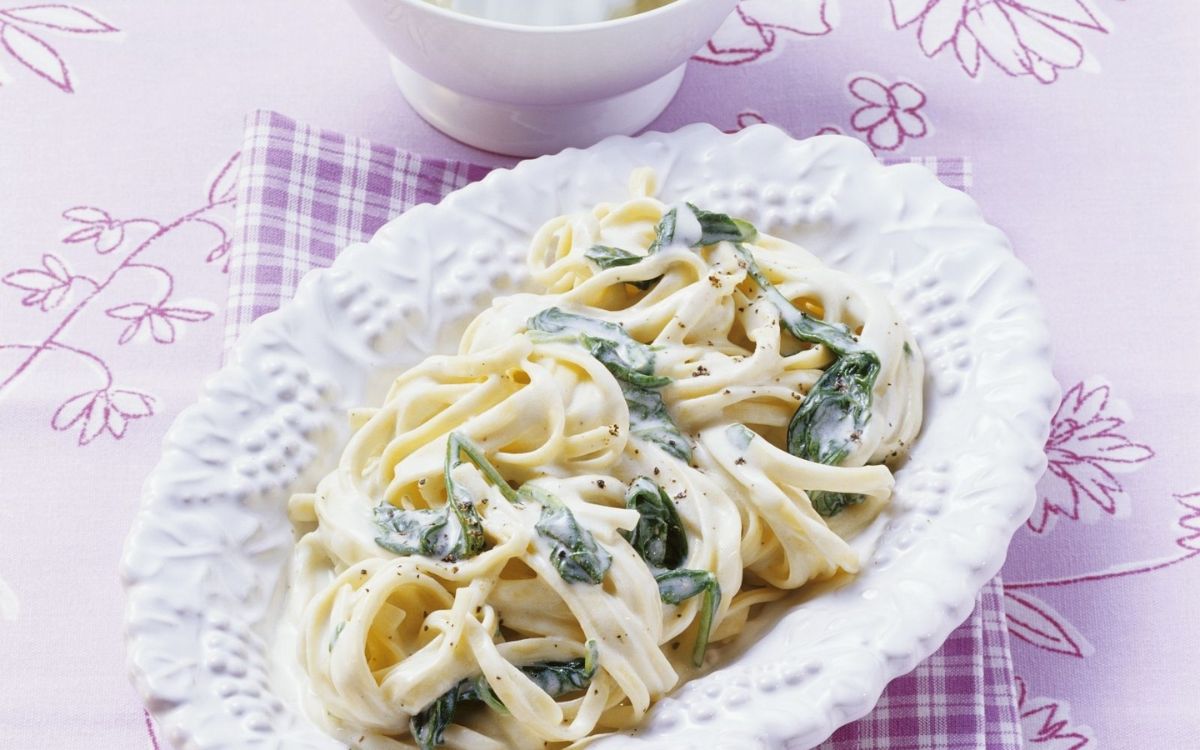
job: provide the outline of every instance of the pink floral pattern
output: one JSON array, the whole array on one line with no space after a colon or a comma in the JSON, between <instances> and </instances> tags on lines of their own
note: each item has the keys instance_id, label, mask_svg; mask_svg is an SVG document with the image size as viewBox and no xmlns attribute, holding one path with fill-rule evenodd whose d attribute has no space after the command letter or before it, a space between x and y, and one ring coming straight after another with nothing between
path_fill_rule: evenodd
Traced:
<instances>
[{"instance_id":1,"label":"pink floral pattern","mask_svg":"<svg viewBox=\"0 0 1200 750\"><path fill-rule=\"evenodd\" d=\"M735 11L706 45L693 59L701 62L724 66L742 65L764 59L776 52L787 37L813 37L828 34L836 21L831 19L834 14L829 0L742 0Z\"/></svg>"},{"instance_id":2,"label":"pink floral pattern","mask_svg":"<svg viewBox=\"0 0 1200 750\"><path fill-rule=\"evenodd\" d=\"M104 255L116 249L124 241L125 227L123 222L113 220L107 212L98 208L81 206L65 210L62 217L74 223L83 224L82 228L68 227L68 232L63 238L63 243L80 243L91 241L94 250L99 254Z\"/></svg>"},{"instance_id":3,"label":"pink floral pattern","mask_svg":"<svg viewBox=\"0 0 1200 750\"><path fill-rule=\"evenodd\" d=\"M118 337L118 344L124 344L132 340L142 328L144 322L154 341L164 344L174 343L176 336L176 330L173 321L190 322L201 322L212 318L212 312L189 308L152 306L146 303L130 303L105 310L108 317L131 321Z\"/></svg>"},{"instance_id":4,"label":"pink floral pattern","mask_svg":"<svg viewBox=\"0 0 1200 750\"><path fill-rule=\"evenodd\" d=\"M1054 83L1060 71L1079 68L1085 61L1087 53L1077 37L1079 30L1107 31L1107 27L1088 0L891 0L892 18L897 30L916 25L918 42L925 55L932 58L950 47L963 70L973 77L979 75L982 59L986 58L1004 73L1011 76L1031 76L1043 83Z\"/></svg>"},{"instance_id":5,"label":"pink floral pattern","mask_svg":"<svg viewBox=\"0 0 1200 750\"><path fill-rule=\"evenodd\" d=\"M1096 382L1078 382L1066 393L1054 417L1046 448L1049 464L1047 477L1055 481L1043 482L1043 490L1037 507L1027 523L1029 529L1038 534L1051 530L1057 518L1090 521L1106 516L1120 516L1129 513L1130 500L1115 473L1132 471L1156 455L1150 447L1133 441L1125 435L1127 409L1122 402L1112 399L1109 386Z\"/></svg>"},{"instance_id":6,"label":"pink floral pattern","mask_svg":"<svg viewBox=\"0 0 1200 750\"><path fill-rule=\"evenodd\" d=\"M74 274L62 257L48 253L42 256L40 267L22 267L1 277L2 284L21 292L20 303L46 314L62 312L48 334L36 341L0 342L0 351L17 352L20 358L11 370L0 372L0 397L16 385L21 375L42 360L53 355L98 376L100 384L67 397L50 416L49 427L58 432L75 432L78 446L87 446L105 433L118 440L125 436L129 423L154 415L154 397L142 391L118 386L110 362L90 344L71 343L72 323L84 310L104 299L110 289L127 289L126 283L114 288L114 281L139 271L134 278L147 279L147 299L119 302L103 308L108 318L125 323L115 338L119 346L134 341L142 331L148 332L144 338L164 345L176 342L180 323L202 323L212 318L213 312L194 305L174 304L175 276L163 266L147 259L162 238L189 228L200 232L195 241L216 237L205 256L205 263L221 262L222 270L227 270L230 237L222 223L221 210L232 207L238 154L227 160L207 187L203 205L167 222L147 218L117 219L101 208L77 205L62 213L70 224L61 240L69 247L89 243L97 256L117 255L120 259L103 279Z\"/></svg>"},{"instance_id":7,"label":"pink floral pattern","mask_svg":"<svg viewBox=\"0 0 1200 750\"><path fill-rule=\"evenodd\" d=\"M895 151L901 148L906 140L925 137L930 131L929 125L920 111L926 103L926 95L912 83L903 80L890 84L878 77L864 74L854 77L848 85L849 91L854 98L863 103L851 116L851 125L854 130L864 135L867 142L875 149L885 151Z\"/></svg>"},{"instance_id":8,"label":"pink floral pattern","mask_svg":"<svg viewBox=\"0 0 1200 750\"><path fill-rule=\"evenodd\" d=\"M66 93L73 93L74 87L69 67L55 48L42 37L45 32L78 35L110 34L120 32L117 28L90 11L79 6L63 4L39 4L34 5L0 8L0 46L16 62L37 76ZM7 74L0 66L0 86L7 81Z\"/></svg>"},{"instance_id":9,"label":"pink floral pattern","mask_svg":"<svg viewBox=\"0 0 1200 750\"><path fill-rule=\"evenodd\" d=\"M1095 738L1090 727L1073 723L1070 714L1070 706L1064 701L1041 697L1031 697L1025 680L1018 675L1016 679L1018 709L1023 735L1027 745L1048 750L1077 750L1094 745Z\"/></svg>"},{"instance_id":10,"label":"pink floral pattern","mask_svg":"<svg viewBox=\"0 0 1200 750\"><path fill-rule=\"evenodd\" d=\"M1082 634L1048 603L1026 592L1018 593L1012 590L1005 590L1005 612L1010 635L1043 650L1079 658L1089 655L1095 650Z\"/></svg>"},{"instance_id":11,"label":"pink floral pattern","mask_svg":"<svg viewBox=\"0 0 1200 750\"><path fill-rule=\"evenodd\" d=\"M0 281L9 286L27 292L20 302L25 306L36 306L44 313L56 308L71 296L73 290L80 284L89 284L94 287L97 283L89 278L72 274L60 258L52 254L44 254L42 258L42 268L24 268L3 276Z\"/></svg>"},{"instance_id":12,"label":"pink floral pattern","mask_svg":"<svg viewBox=\"0 0 1200 750\"><path fill-rule=\"evenodd\" d=\"M151 416L154 412L154 401L149 395L136 391L107 388L78 394L62 403L51 419L51 425L55 430L68 431L79 425L78 443L85 446L105 431L117 439L123 438L128 422Z\"/></svg>"}]
</instances>

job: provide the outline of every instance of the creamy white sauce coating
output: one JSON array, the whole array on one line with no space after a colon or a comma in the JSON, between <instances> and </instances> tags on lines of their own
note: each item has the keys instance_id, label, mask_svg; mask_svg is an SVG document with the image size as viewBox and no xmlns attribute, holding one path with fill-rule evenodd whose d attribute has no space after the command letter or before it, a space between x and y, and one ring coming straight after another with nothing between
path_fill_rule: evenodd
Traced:
<instances>
[{"instance_id":1,"label":"creamy white sauce coating","mask_svg":"<svg viewBox=\"0 0 1200 750\"><path fill-rule=\"evenodd\" d=\"M890 495L894 479L883 461L903 453L921 427L922 360L914 340L883 294L863 281L826 267L802 248L763 234L748 247L760 268L789 300L819 318L848 325L881 361L870 420L852 454L838 467L796 459L783 449L787 424L833 356L821 346L802 345L780 330L778 310L763 297L729 243L693 248L701 228L688 207L679 203L675 241L633 265L600 270L584 253L597 243L644 255L668 206L655 199L655 175L644 168L631 177L632 199L552 219L533 237L529 261L534 279L546 292L500 298L471 323L456 355L431 357L398 378L380 408L355 411L357 428L336 470L289 505L292 518L305 530L294 555L285 651L311 717L339 739L368 750L413 747L409 719L464 678L483 675L509 713L479 707L456 714L445 748L568 747L601 733L635 726L655 700L695 673L689 655L699 627L701 596L665 605L651 569L620 533L637 525L638 513L623 506L629 483L643 475L660 485L672 500L689 538L685 568L714 573L723 594L712 627L713 644L737 635L761 605L813 580L857 571L860 561L845 539L873 519ZM480 555L452 562L392 554L375 543L374 507L386 502L402 508L441 508L446 501L443 471L447 437L453 430L472 438L511 484L531 482L558 498L613 558L602 585L566 582L549 559L552 542L534 531L541 509L536 503L512 504L468 462L453 474L476 500L488 546ZM616 324L653 351L656 373L673 379L658 391L693 452L690 465L631 433L629 408L614 376L579 344L529 335L526 321L550 306ZM517 668L524 663L580 658L595 640L599 667L587 691L552 699ZM859 493L866 499L828 519L815 513L806 490ZM646 291L630 284L662 277Z\"/></svg>"}]
</instances>

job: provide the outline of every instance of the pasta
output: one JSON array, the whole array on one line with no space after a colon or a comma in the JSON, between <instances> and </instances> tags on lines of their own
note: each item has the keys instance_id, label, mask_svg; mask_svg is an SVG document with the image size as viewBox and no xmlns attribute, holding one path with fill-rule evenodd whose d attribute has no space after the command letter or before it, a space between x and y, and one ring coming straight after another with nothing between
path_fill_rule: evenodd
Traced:
<instances>
[{"instance_id":1,"label":"pasta","mask_svg":"<svg viewBox=\"0 0 1200 750\"><path fill-rule=\"evenodd\" d=\"M431 357L398 377L381 406L352 412L354 432L336 470L288 507L301 536L294 555L288 615L297 633L293 658L310 715L336 737L363 749L573 747L604 733L632 728L659 698L714 658L707 646L733 638L769 603L813 580L857 572L860 562L846 540L871 520L889 499L894 478L885 463L903 454L921 427L923 364L915 342L883 294L869 284L823 265L804 249L724 215L657 200L654 172L641 168L631 176L631 199L550 220L533 237L528 263L542 293L499 298L467 327L457 354Z\"/></svg>"}]
</instances>

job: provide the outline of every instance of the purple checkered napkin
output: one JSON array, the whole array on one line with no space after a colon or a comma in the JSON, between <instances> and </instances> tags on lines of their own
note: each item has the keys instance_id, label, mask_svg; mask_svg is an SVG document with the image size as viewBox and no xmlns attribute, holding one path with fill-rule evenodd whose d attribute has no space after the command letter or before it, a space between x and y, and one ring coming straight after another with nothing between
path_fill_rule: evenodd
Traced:
<instances>
[{"instance_id":1,"label":"purple checkered napkin","mask_svg":"<svg viewBox=\"0 0 1200 750\"><path fill-rule=\"evenodd\" d=\"M302 275L312 268L328 266L340 248L367 239L386 221L418 203L436 202L454 189L485 176L489 169L466 163L422 157L393 148L309 127L273 112L259 111L248 117L240 167L234 253L231 266L226 331L228 345L246 325L292 296ZM891 681L871 715L841 728L819 748L829 750L1018 750L1022 744L1000 580L996 578L985 586L969 619L950 635L944 646L910 673ZM926 158L915 160L933 170L945 184L962 189L970 186L970 162L961 158Z\"/></svg>"}]
</instances>

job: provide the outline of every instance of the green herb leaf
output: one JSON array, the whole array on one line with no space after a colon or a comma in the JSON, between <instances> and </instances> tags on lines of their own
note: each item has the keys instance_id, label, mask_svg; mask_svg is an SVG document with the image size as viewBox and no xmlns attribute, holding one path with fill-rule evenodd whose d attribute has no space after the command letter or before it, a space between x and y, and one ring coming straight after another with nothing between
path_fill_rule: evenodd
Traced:
<instances>
[{"instance_id":1,"label":"green herb leaf","mask_svg":"<svg viewBox=\"0 0 1200 750\"><path fill-rule=\"evenodd\" d=\"M432 750L443 743L445 728L452 722L456 710L460 704L472 701L480 701L499 713L507 714L508 710L482 675L464 679L410 719L410 731L422 750ZM550 696L555 698L588 688L599 663L596 641L588 640L586 657L560 662L538 662L518 667L521 671Z\"/></svg>"},{"instance_id":2,"label":"green herb leaf","mask_svg":"<svg viewBox=\"0 0 1200 750\"><path fill-rule=\"evenodd\" d=\"M866 350L844 355L828 367L806 395L790 422L787 437L789 452L801 458L831 465L838 465L859 442L871 416L872 391L880 368L878 357ZM809 496L815 510L822 516L832 517L848 506L863 501L863 495L812 491Z\"/></svg>"},{"instance_id":3,"label":"green herb leaf","mask_svg":"<svg viewBox=\"0 0 1200 750\"><path fill-rule=\"evenodd\" d=\"M860 503L867 497L861 494L823 491L812 490L807 493L814 510L823 517L831 517L837 514L847 507Z\"/></svg>"},{"instance_id":4,"label":"green herb leaf","mask_svg":"<svg viewBox=\"0 0 1200 750\"><path fill-rule=\"evenodd\" d=\"M611 554L597 543L591 533L578 523L570 509L553 495L537 486L527 484L522 486L520 494L541 504L542 510L535 529L541 536L555 542L550 551L551 562L565 581L595 584L600 584L611 563Z\"/></svg>"},{"instance_id":5,"label":"green herb leaf","mask_svg":"<svg viewBox=\"0 0 1200 750\"><path fill-rule=\"evenodd\" d=\"M641 261L644 257L616 247L601 245L594 245L585 252L585 257L593 261L600 269L605 270L612 268L633 265ZM661 275L652 279L625 282L639 289L644 290L648 289L661 279Z\"/></svg>"},{"instance_id":6,"label":"green herb leaf","mask_svg":"<svg viewBox=\"0 0 1200 750\"><path fill-rule=\"evenodd\" d=\"M648 365L643 364L642 352L628 347L626 343L583 335L580 340L593 356L620 380L643 388L658 388L671 382L670 377L653 375L653 355L645 345L638 344L649 358Z\"/></svg>"},{"instance_id":7,"label":"green herb leaf","mask_svg":"<svg viewBox=\"0 0 1200 750\"><path fill-rule=\"evenodd\" d=\"M328 651L331 652L338 638L345 627L346 623L342 622L336 626L328 644Z\"/></svg>"},{"instance_id":8,"label":"green herb leaf","mask_svg":"<svg viewBox=\"0 0 1200 750\"><path fill-rule=\"evenodd\" d=\"M797 339L826 346L838 356L807 393L789 424L787 443L789 454L830 465L838 465L852 450L870 421L873 390L881 365L876 354L862 347L845 326L831 324L812 317L796 308L761 272L748 250L738 244L737 250L747 265L747 272L780 313L781 325ZM810 491L809 496L815 510L822 516L832 517L848 506L863 501L863 495Z\"/></svg>"},{"instance_id":9,"label":"green herb leaf","mask_svg":"<svg viewBox=\"0 0 1200 750\"><path fill-rule=\"evenodd\" d=\"M597 244L585 251L585 257L592 261L603 270L615 267L621 267L635 264L643 260L643 256L637 255L621 248Z\"/></svg>"},{"instance_id":10,"label":"green herb leaf","mask_svg":"<svg viewBox=\"0 0 1200 750\"><path fill-rule=\"evenodd\" d=\"M636 340L617 324L567 312L554 306L539 313L529 320L527 324L530 329L549 334L575 338L618 379L648 388L656 388L671 382L670 378L654 375L654 355L650 348Z\"/></svg>"},{"instance_id":11,"label":"green herb leaf","mask_svg":"<svg viewBox=\"0 0 1200 750\"><path fill-rule=\"evenodd\" d=\"M687 536L674 504L665 491L648 477L640 476L632 482L625 499L626 507L638 511L640 520L632 531L621 533L638 553L652 568L667 569L677 569L686 559L688 548Z\"/></svg>"},{"instance_id":12,"label":"green herb leaf","mask_svg":"<svg viewBox=\"0 0 1200 750\"><path fill-rule=\"evenodd\" d=\"M458 549L463 536L457 516L450 516L446 508L436 509L404 510L385 502L374 509L374 523L384 533L374 540L380 547L399 555L422 555L442 560L450 555L458 556L464 550Z\"/></svg>"},{"instance_id":13,"label":"green herb leaf","mask_svg":"<svg viewBox=\"0 0 1200 750\"><path fill-rule=\"evenodd\" d=\"M454 432L448 437L444 473L448 506L454 514L461 531L461 541L456 542L451 556L455 559L472 557L484 549L485 543L481 518L475 505L475 501L467 490L453 478L453 470L463 463L463 456L477 467L487 480L499 489L502 495L510 502L518 502L517 495L483 453L482 449L462 433Z\"/></svg>"},{"instance_id":14,"label":"green herb leaf","mask_svg":"<svg viewBox=\"0 0 1200 750\"><path fill-rule=\"evenodd\" d=\"M879 361L872 352L861 351L844 355L827 368L806 395L789 424L787 439L789 452L801 458L831 465L839 464L859 441L871 415L872 390L879 371Z\"/></svg>"},{"instance_id":15,"label":"green herb leaf","mask_svg":"<svg viewBox=\"0 0 1200 750\"><path fill-rule=\"evenodd\" d=\"M539 313L528 321L528 328L547 334L575 338L614 375L621 387L629 408L631 433L636 436L658 444L673 455L685 461L691 461L691 447L671 418L662 398L654 389L671 382L669 377L654 375L654 354L649 347L635 340L621 327L615 324L571 313L552 307Z\"/></svg>"},{"instance_id":16,"label":"green herb leaf","mask_svg":"<svg viewBox=\"0 0 1200 750\"><path fill-rule=\"evenodd\" d=\"M519 669L545 692L553 698L586 689L593 678L597 667L598 654L595 641L589 640L587 644L587 656L563 662L545 662L522 666Z\"/></svg>"},{"instance_id":17,"label":"green herb leaf","mask_svg":"<svg viewBox=\"0 0 1200 750\"><path fill-rule=\"evenodd\" d=\"M724 241L739 243L744 242L752 242L758 235L757 229L751 223L738 219L734 219L725 214L706 211L688 202L688 206L696 217L701 227L701 237L693 246L705 246L715 244Z\"/></svg>"},{"instance_id":18,"label":"green herb leaf","mask_svg":"<svg viewBox=\"0 0 1200 750\"><path fill-rule=\"evenodd\" d=\"M657 444L668 453L685 462L690 462L692 458L691 446L672 419L661 396L657 391L623 382L619 382L629 410L631 434L644 440Z\"/></svg>"},{"instance_id":19,"label":"green herb leaf","mask_svg":"<svg viewBox=\"0 0 1200 750\"><path fill-rule=\"evenodd\" d=\"M733 446L741 450L745 450L757 434L740 423L734 423L729 426L725 432L727 438Z\"/></svg>"},{"instance_id":20,"label":"green herb leaf","mask_svg":"<svg viewBox=\"0 0 1200 750\"><path fill-rule=\"evenodd\" d=\"M681 569L665 572L656 576L662 601L669 604L677 604L696 595L703 594L701 605L697 636L692 655L693 664L698 667L702 665L711 632L712 624L720 602L721 592L719 584L712 573L702 570Z\"/></svg>"},{"instance_id":21,"label":"green herb leaf","mask_svg":"<svg viewBox=\"0 0 1200 750\"><path fill-rule=\"evenodd\" d=\"M460 691L458 685L449 690L424 709L410 718L410 731L421 750L432 750L443 743L445 728L450 724L459 702Z\"/></svg>"},{"instance_id":22,"label":"green herb leaf","mask_svg":"<svg viewBox=\"0 0 1200 750\"><path fill-rule=\"evenodd\" d=\"M655 254L672 243L676 231L677 217L676 209L673 208L665 213L656 227L656 238L648 248L647 255Z\"/></svg>"},{"instance_id":23,"label":"green herb leaf","mask_svg":"<svg viewBox=\"0 0 1200 750\"><path fill-rule=\"evenodd\" d=\"M739 244L737 251L747 266L747 273L760 288L766 297L779 311L781 324L791 335L799 340L811 343L822 344L838 355L862 350L861 346L845 326L840 324L832 324L813 317L795 307L766 277L758 267L751 253Z\"/></svg>"}]
</instances>

